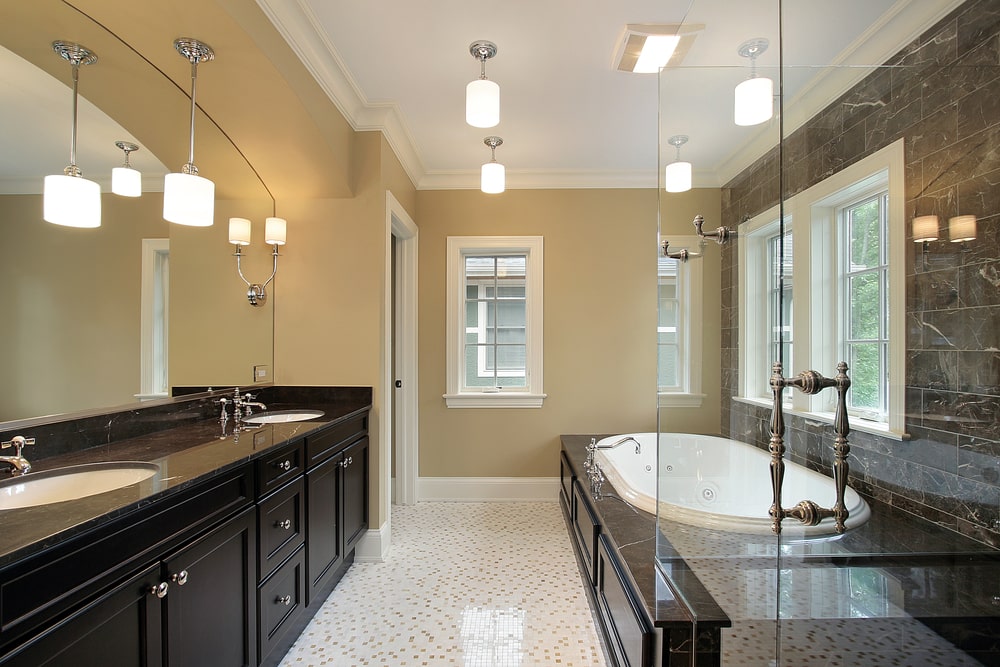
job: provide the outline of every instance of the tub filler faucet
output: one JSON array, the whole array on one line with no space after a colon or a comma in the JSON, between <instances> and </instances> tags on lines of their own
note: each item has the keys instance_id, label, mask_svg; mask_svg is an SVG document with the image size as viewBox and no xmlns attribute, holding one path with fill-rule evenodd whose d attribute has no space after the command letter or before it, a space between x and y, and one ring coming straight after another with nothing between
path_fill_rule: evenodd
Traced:
<instances>
[{"instance_id":1,"label":"tub filler faucet","mask_svg":"<svg viewBox=\"0 0 1000 667\"><path fill-rule=\"evenodd\" d=\"M0 463L7 463L10 467L10 473L13 475L22 475L30 472L31 468L29 461L22 456L22 449L26 446L35 445L35 438L28 438L18 435L7 441L0 443L0 448L5 449L13 447L15 450L15 455L11 456L0 456Z\"/></svg>"},{"instance_id":2,"label":"tub filler faucet","mask_svg":"<svg viewBox=\"0 0 1000 667\"><path fill-rule=\"evenodd\" d=\"M833 517L836 523L835 528L838 534L844 534L849 513L845 504L845 494L849 469L847 460L850 450L848 440L849 424L846 406L846 394L852 383L847 375L848 366L844 361L837 364L837 375L829 379L812 370L802 372L793 378L783 378L781 362L775 362L769 384L773 393L773 404L770 426L771 435L768 448L771 455L770 471L773 494L773 501L769 511L772 521L772 532L779 535L781 531L781 520L792 516L807 526L817 526L823 518ZM810 500L803 500L791 508L783 508L782 503L782 485L785 467L783 457L785 449L783 438L785 429L783 415L782 394L785 387L793 387L809 395L814 395L826 388L835 387L838 397L834 420L835 436L833 446L835 457L833 466L836 498L833 508L825 508Z\"/></svg>"}]
</instances>

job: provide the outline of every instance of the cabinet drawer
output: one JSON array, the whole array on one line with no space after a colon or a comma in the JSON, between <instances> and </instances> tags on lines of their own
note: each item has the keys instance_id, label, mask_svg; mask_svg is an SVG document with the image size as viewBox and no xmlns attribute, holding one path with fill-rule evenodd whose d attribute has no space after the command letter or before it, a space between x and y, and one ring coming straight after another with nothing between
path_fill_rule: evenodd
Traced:
<instances>
[{"instance_id":1,"label":"cabinet drawer","mask_svg":"<svg viewBox=\"0 0 1000 667\"><path fill-rule=\"evenodd\" d=\"M263 457L257 461L258 494L261 498L304 472L304 441L300 440L295 443Z\"/></svg>"},{"instance_id":2,"label":"cabinet drawer","mask_svg":"<svg viewBox=\"0 0 1000 667\"><path fill-rule=\"evenodd\" d=\"M573 485L572 512L574 532L588 570L589 578L592 584L596 585L597 581L596 558L597 544L600 533L600 523L585 496L582 490L579 480L574 480Z\"/></svg>"},{"instance_id":3,"label":"cabinet drawer","mask_svg":"<svg viewBox=\"0 0 1000 667\"><path fill-rule=\"evenodd\" d=\"M307 436L306 445L307 465L311 467L317 465L368 432L368 417L366 413L326 429L314 435Z\"/></svg>"},{"instance_id":4,"label":"cabinet drawer","mask_svg":"<svg viewBox=\"0 0 1000 667\"><path fill-rule=\"evenodd\" d=\"M611 646L620 667L651 667L653 662L653 629L637 600L629 593L629 587L625 585L623 572L607 545L605 537L598 539L597 567L598 575L597 589L600 611L605 623Z\"/></svg>"},{"instance_id":5,"label":"cabinet drawer","mask_svg":"<svg viewBox=\"0 0 1000 667\"><path fill-rule=\"evenodd\" d=\"M574 518L572 512L572 485L574 478L573 472L564 450L560 454L560 499L565 509L568 513L571 519Z\"/></svg>"},{"instance_id":6,"label":"cabinet drawer","mask_svg":"<svg viewBox=\"0 0 1000 667\"><path fill-rule=\"evenodd\" d=\"M259 652L262 664L267 662L268 655L277 648L283 653L294 640L297 633L292 633L288 636L290 628L295 625L294 620L304 611L305 577L305 554L304 547L300 547L258 590L259 628Z\"/></svg>"},{"instance_id":7,"label":"cabinet drawer","mask_svg":"<svg viewBox=\"0 0 1000 667\"><path fill-rule=\"evenodd\" d=\"M270 496L258 505L258 551L260 580L266 579L273 569L304 543L305 497L305 479L300 477Z\"/></svg>"}]
</instances>

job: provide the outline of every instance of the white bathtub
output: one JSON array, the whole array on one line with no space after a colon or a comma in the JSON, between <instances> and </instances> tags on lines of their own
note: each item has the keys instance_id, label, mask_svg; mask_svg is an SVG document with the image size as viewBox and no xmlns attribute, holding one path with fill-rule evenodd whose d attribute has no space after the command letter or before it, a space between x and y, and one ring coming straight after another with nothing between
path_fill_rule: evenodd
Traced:
<instances>
[{"instance_id":1,"label":"white bathtub","mask_svg":"<svg viewBox=\"0 0 1000 667\"><path fill-rule=\"evenodd\" d=\"M769 452L740 442L713 436L669 433L659 435L660 516L683 523L720 530L750 533L771 533L771 520L768 514L772 501ZM653 514L657 514L657 449L655 432L616 435L598 442L609 444L629 435L641 443L641 454L636 454L634 443L626 442L614 449L598 449L596 459L607 478L623 498L635 506ZM808 498L822 507L832 507L836 494L833 479L786 460L781 502L787 509ZM844 501L850 513L846 525L848 529L862 525L870 516L869 506L853 489L847 488ZM833 518L827 518L815 526L804 526L795 519L785 519L782 529L796 535L814 536L835 534Z\"/></svg>"}]
</instances>

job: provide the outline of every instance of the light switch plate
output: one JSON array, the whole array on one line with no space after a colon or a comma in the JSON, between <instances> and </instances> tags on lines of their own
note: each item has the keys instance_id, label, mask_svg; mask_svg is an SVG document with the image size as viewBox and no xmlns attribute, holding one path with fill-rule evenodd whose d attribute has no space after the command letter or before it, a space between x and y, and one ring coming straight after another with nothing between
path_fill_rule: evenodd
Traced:
<instances>
[{"instance_id":1,"label":"light switch plate","mask_svg":"<svg viewBox=\"0 0 1000 667\"><path fill-rule=\"evenodd\" d=\"M269 382L271 379L270 367L267 365L255 365L253 368L253 372L254 382Z\"/></svg>"}]
</instances>

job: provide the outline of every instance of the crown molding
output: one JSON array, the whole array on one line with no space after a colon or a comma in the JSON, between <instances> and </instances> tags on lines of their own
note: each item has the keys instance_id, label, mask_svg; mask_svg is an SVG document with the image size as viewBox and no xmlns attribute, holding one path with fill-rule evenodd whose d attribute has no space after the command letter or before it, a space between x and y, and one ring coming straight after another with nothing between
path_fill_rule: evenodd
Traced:
<instances>
[{"instance_id":1,"label":"crown molding","mask_svg":"<svg viewBox=\"0 0 1000 667\"><path fill-rule=\"evenodd\" d=\"M506 189L620 189L657 188L656 170L628 171L578 170L567 171L547 170L522 170L506 169ZM418 185L419 190L480 189L480 170L470 170L440 171L427 172Z\"/></svg>"}]
</instances>

